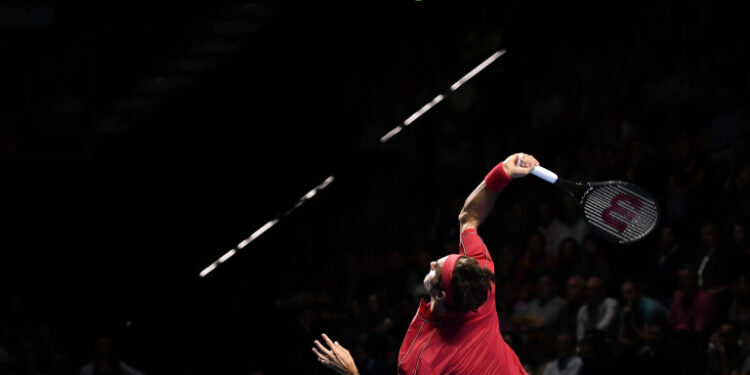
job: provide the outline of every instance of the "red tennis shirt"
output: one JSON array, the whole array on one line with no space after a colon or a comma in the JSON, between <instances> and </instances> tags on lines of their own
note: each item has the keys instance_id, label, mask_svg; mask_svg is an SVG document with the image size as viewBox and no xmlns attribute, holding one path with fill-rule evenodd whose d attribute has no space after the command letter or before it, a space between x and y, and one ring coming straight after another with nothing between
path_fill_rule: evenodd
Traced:
<instances>
[{"instance_id":1,"label":"red tennis shirt","mask_svg":"<svg viewBox=\"0 0 750 375\"><path fill-rule=\"evenodd\" d=\"M399 374L438 375L447 374L466 375L484 374L505 375L527 374L516 355L505 342L499 329L499 321L495 301L495 286L493 282L487 301L475 311L465 312L448 312L442 316L432 314L429 303L422 300L417 312L410 325L400 348L398 370ZM494 272L494 264L486 247L475 229L467 229L461 234L459 255L470 256L477 260L481 266L486 267Z\"/></svg>"}]
</instances>

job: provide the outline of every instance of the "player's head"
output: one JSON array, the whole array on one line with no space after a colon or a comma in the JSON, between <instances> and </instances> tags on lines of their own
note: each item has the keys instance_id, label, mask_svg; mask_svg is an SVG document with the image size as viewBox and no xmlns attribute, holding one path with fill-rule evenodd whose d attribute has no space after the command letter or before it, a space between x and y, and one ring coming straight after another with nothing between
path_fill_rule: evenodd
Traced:
<instances>
[{"instance_id":1,"label":"player's head","mask_svg":"<svg viewBox=\"0 0 750 375\"><path fill-rule=\"evenodd\" d=\"M424 280L425 286L430 297L436 300L445 298L448 307L460 311L470 311L475 310L485 302L495 275L488 269L479 265L475 259L454 254L439 259L430 263L430 270Z\"/></svg>"}]
</instances>

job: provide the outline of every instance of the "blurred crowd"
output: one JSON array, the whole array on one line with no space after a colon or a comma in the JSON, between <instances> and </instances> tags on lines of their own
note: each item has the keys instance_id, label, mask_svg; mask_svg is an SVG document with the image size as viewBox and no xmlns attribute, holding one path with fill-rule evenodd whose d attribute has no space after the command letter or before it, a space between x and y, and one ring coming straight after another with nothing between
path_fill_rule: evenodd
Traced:
<instances>
[{"instance_id":1,"label":"blurred crowd","mask_svg":"<svg viewBox=\"0 0 750 375\"><path fill-rule=\"evenodd\" d=\"M666 27L679 35L667 44L646 26L640 35L625 35L607 45L585 45L558 39L552 52L529 51L525 57L508 57L508 72L515 68L515 78L489 79L458 92L449 102L450 108L421 124L414 141L393 152L407 164L416 159L414 170L378 172L382 181L362 189L367 206L361 212L342 212L340 231L352 234L333 246L331 258L321 264L310 284L278 300L277 311L287 313L282 320L296 322L286 337L295 342L297 373L319 373L308 347L323 331L349 348L363 374L395 374L399 347L424 291L422 284L429 262L458 249L457 215L466 196L492 166L512 152L531 152L548 168L571 180L626 180L642 185L658 197L662 210L659 225L649 238L630 246L611 245L591 234L571 196L531 178L511 184L502 195L494 213L479 230L494 257L500 330L530 374L617 374L621 373L720 374L750 374L750 240L750 141L748 43L729 32L715 45L700 44L704 34L686 27L696 20L665 19ZM495 119L491 113L517 105L526 116ZM415 187L408 195L390 190L401 185Z\"/></svg>"},{"instance_id":2,"label":"blurred crowd","mask_svg":"<svg viewBox=\"0 0 750 375\"><path fill-rule=\"evenodd\" d=\"M310 348L322 332L349 348L362 374L396 374L399 347L421 298L427 297L422 283L431 261L458 250L458 214L465 198L490 168L510 153L522 151L534 154L544 166L571 180L625 180L641 185L658 197L662 210L659 225L649 237L634 245L612 245L591 234L574 200L564 192L531 177L513 182L502 194L492 214L479 230L495 261L496 299L502 334L531 375L644 373L750 375L750 150L750 48L737 23L720 23L737 15L693 2L681 9L682 17L666 17L665 1L643 11L655 20L634 34L610 35L614 40L597 45L565 39L565 32L538 50L519 46L534 39L514 39L517 47L499 69L469 83L403 135L393 147L372 151L370 168L357 186L357 197L341 204L332 222L309 222L294 242L326 243L326 249L301 247L284 253L284 265L270 284L277 293L272 320L252 324L274 327L274 334L248 332L248 339L264 349L246 354L249 374L331 374L316 362ZM115 350L117 339L103 334L87 343L60 343L46 320L35 320L36 309L21 299L7 300L0 321L0 374L140 374ZM486 47L502 37L497 31L477 29L456 43L465 45L467 58L459 64L462 70L488 55ZM415 97L398 97L400 84L409 95L421 86L404 72L387 72L386 82L355 81L353 90L368 92L371 84L393 89L395 102L407 103ZM383 98L373 96L367 104L372 123L393 123L409 111L394 106L392 114L381 114ZM374 142L380 129L370 123L362 144ZM435 93L424 90L413 103L416 109Z\"/></svg>"}]
</instances>

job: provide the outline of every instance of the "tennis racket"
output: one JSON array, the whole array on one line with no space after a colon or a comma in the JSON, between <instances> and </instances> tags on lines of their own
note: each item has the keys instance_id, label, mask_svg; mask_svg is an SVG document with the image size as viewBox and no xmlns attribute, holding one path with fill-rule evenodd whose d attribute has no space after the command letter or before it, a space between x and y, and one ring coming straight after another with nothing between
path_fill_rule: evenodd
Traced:
<instances>
[{"instance_id":1,"label":"tennis racket","mask_svg":"<svg viewBox=\"0 0 750 375\"><path fill-rule=\"evenodd\" d=\"M636 242L646 237L656 226L660 216L660 208L656 200L648 191L637 185L623 181L581 182L570 181L560 178L553 172L541 166L536 166L530 173L542 179L563 189L579 202L584 219L597 235L610 242L620 244L628 244Z\"/></svg>"}]
</instances>

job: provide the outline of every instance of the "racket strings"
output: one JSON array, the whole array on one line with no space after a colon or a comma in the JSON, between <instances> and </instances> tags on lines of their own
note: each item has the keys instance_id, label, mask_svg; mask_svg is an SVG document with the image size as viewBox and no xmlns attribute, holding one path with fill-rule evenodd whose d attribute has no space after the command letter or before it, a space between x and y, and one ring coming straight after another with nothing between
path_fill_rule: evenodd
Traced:
<instances>
[{"instance_id":1,"label":"racket strings","mask_svg":"<svg viewBox=\"0 0 750 375\"><path fill-rule=\"evenodd\" d=\"M637 241L645 236L655 227L659 214L659 209L655 200L647 193L637 190L626 184L609 184L601 186L592 187L585 196L583 202L584 214L588 222L610 240L621 243Z\"/></svg>"}]
</instances>

